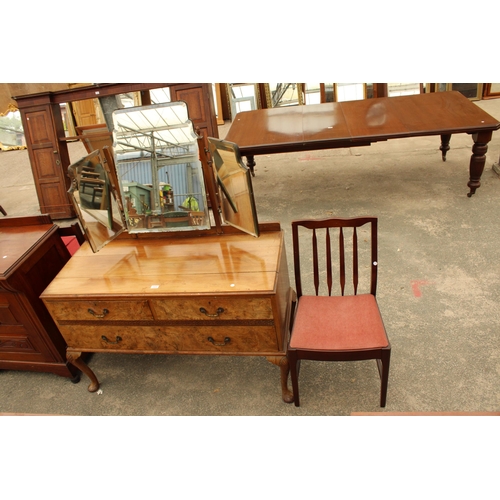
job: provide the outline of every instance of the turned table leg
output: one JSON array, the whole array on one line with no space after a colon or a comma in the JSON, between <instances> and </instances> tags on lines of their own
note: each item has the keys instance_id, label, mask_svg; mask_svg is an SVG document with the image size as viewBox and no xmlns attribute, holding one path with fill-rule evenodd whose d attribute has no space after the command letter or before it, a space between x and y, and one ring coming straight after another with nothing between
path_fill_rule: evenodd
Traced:
<instances>
[{"instance_id":1,"label":"turned table leg","mask_svg":"<svg viewBox=\"0 0 500 500\"><path fill-rule=\"evenodd\" d=\"M246 164L247 166L250 170L252 177L256 177L255 176L254 168L256 164L254 157L254 155L249 155L247 156L246 157L247 161Z\"/></svg>"},{"instance_id":2,"label":"turned table leg","mask_svg":"<svg viewBox=\"0 0 500 500\"><path fill-rule=\"evenodd\" d=\"M449 145L451 137L451 134L442 134L441 137L441 144L440 149L442 153L442 160L446 162L446 154L450 147Z\"/></svg>"},{"instance_id":3,"label":"turned table leg","mask_svg":"<svg viewBox=\"0 0 500 500\"><path fill-rule=\"evenodd\" d=\"M485 131L473 135L474 144L472 148L472 155L470 161L470 179L467 185L471 189L467 196L470 197L475 193L476 189L480 187L481 183L480 182L481 176L483 172L486 158L486 153L488 149L488 143L492 137L492 131Z\"/></svg>"},{"instance_id":4,"label":"turned table leg","mask_svg":"<svg viewBox=\"0 0 500 500\"><path fill-rule=\"evenodd\" d=\"M68 362L72 364L79 369L83 373L88 376L91 382L88 388L88 392L96 392L99 388L99 383L94 373L88 366L81 358L82 352L67 352L66 356Z\"/></svg>"},{"instance_id":5,"label":"turned table leg","mask_svg":"<svg viewBox=\"0 0 500 500\"><path fill-rule=\"evenodd\" d=\"M269 362L279 366L281 374L281 380L282 398L284 402L288 403L292 403L294 399L293 394L288 388L288 384L289 366L288 360L286 356L270 356L266 358Z\"/></svg>"}]
</instances>

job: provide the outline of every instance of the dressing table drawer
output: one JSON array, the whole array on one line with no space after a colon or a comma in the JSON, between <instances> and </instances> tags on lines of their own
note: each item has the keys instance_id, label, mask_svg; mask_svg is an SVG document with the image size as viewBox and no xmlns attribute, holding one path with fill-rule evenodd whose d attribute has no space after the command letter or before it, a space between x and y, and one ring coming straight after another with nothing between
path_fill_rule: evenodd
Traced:
<instances>
[{"instance_id":1,"label":"dressing table drawer","mask_svg":"<svg viewBox=\"0 0 500 500\"><path fill-rule=\"evenodd\" d=\"M239 325L222 328L209 326L127 326L86 324L84 325L64 325L60 327L69 349L85 350L94 352L105 350L140 352L155 352L218 353L270 353L279 351L277 338L274 326L258 326Z\"/></svg>"},{"instance_id":2,"label":"dressing table drawer","mask_svg":"<svg viewBox=\"0 0 500 500\"><path fill-rule=\"evenodd\" d=\"M229 320L251 320L255 319L270 320L273 318L273 312L271 298L265 298L232 297L222 296L220 297L214 296L212 297L160 299L151 301L152 308L157 319L174 321L179 320L218 320L222 321Z\"/></svg>"},{"instance_id":3,"label":"dressing table drawer","mask_svg":"<svg viewBox=\"0 0 500 500\"><path fill-rule=\"evenodd\" d=\"M88 300L84 301L79 300L77 301L57 301L59 302L46 301L46 305L53 317L57 322L66 321L97 321L104 322L116 320L118 321L137 320L152 320L153 316L147 300L132 300L118 301L100 300L92 301Z\"/></svg>"}]
</instances>

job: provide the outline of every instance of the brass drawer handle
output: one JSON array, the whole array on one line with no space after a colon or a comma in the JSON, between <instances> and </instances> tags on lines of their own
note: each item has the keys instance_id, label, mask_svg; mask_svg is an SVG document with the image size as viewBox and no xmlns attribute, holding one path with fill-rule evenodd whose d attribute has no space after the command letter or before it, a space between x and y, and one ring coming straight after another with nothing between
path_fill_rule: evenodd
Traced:
<instances>
[{"instance_id":1,"label":"brass drawer handle","mask_svg":"<svg viewBox=\"0 0 500 500\"><path fill-rule=\"evenodd\" d=\"M204 314L208 317L213 317L213 318L217 317L224 312L224 309L221 307L218 308L216 312L216 314L209 314L207 310L206 309L202 307L201 309L200 307L200 312Z\"/></svg>"},{"instance_id":2,"label":"brass drawer handle","mask_svg":"<svg viewBox=\"0 0 500 500\"><path fill-rule=\"evenodd\" d=\"M116 336L116 341L110 341L107 337L103 335L101 338L103 341L109 344L117 344L122 341L122 338L120 336Z\"/></svg>"},{"instance_id":3,"label":"brass drawer handle","mask_svg":"<svg viewBox=\"0 0 500 500\"><path fill-rule=\"evenodd\" d=\"M93 310L89 308L88 311L90 314L97 318L104 318L109 312L109 310L105 309L104 308L102 314L99 314L94 311Z\"/></svg>"},{"instance_id":4,"label":"brass drawer handle","mask_svg":"<svg viewBox=\"0 0 500 500\"><path fill-rule=\"evenodd\" d=\"M223 343L219 343L215 342L215 340L211 337L209 337L206 339L214 345L217 346L224 346L229 343L231 339L229 337L225 337Z\"/></svg>"}]
</instances>

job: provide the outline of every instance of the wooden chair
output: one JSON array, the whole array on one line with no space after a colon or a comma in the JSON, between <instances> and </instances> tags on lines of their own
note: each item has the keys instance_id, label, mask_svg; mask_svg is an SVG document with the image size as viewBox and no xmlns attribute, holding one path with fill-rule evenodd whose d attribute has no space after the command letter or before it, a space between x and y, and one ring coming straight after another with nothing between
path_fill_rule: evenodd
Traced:
<instances>
[{"instance_id":1,"label":"wooden chair","mask_svg":"<svg viewBox=\"0 0 500 500\"><path fill-rule=\"evenodd\" d=\"M335 218L320 220L304 220L292 222L292 230L295 278L298 302L294 316L291 336L288 347L288 355L295 406L299 406L298 370L302 359L324 361L351 361L376 359L381 379L380 407L385 407L388 382L391 348L376 300L377 274L377 218L371 217L354 218ZM304 270L308 260L314 279L308 294L304 294L301 279L301 265ZM306 259L299 246L299 233L304 244L303 232L309 233L312 259ZM341 295L331 295L335 268L339 278ZM325 243L324 257L325 268L320 271L319 243ZM332 247L332 233L338 234L338 251ZM352 233L352 252L345 250L349 245L350 233ZM352 284L346 284L346 274L352 274ZM320 286L320 277L325 278L326 285ZM367 272L359 274L360 263ZM338 269L331 264L338 257ZM352 262L345 258L352 253ZM329 294L319 295L319 289Z\"/></svg>"}]
</instances>

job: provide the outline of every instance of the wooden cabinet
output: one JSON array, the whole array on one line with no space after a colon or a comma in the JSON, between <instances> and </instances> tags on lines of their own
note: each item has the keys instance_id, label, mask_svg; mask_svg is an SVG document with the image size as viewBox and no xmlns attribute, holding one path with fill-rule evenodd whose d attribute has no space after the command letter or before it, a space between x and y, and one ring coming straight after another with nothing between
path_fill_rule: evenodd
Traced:
<instances>
[{"instance_id":1,"label":"wooden cabinet","mask_svg":"<svg viewBox=\"0 0 500 500\"><path fill-rule=\"evenodd\" d=\"M199 129L200 134L205 138L210 137L218 138L218 131L214 100L211 84L175 84L170 87L171 99L172 102L179 101L183 101L187 103L189 118L193 122L195 129Z\"/></svg>"},{"instance_id":2,"label":"wooden cabinet","mask_svg":"<svg viewBox=\"0 0 500 500\"><path fill-rule=\"evenodd\" d=\"M82 352L193 354L263 356L281 368L282 398L289 403L293 398L287 387L288 366L286 353L292 297L282 231L276 223L271 230L263 231L259 239L242 233L174 238L161 237L137 238L124 234L94 254L88 244L84 244L43 293L42 298L68 344L68 359L91 378L89 390L94 391L100 387L96 376L80 359Z\"/></svg>"},{"instance_id":3,"label":"wooden cabinet","mask_svg":"<svg viewBox=\"0 0 500 500\"><path fill-rule=\"evenodd\" d=\"M67 168L69 164L69 155L65 142L62 146L57 137L65 137L59 105L50 103L48 96L37 96L29 106L23 109L21 115L33 174L41 213L50 214L53 219L73 218L75 214L67 194L70 184L67 174Z\"/></svg>"},{"instance_id":4,"label":"wooden cabinet","mask_svg":"<svg viewBox=\"0 0 500 500\"><path fill-rule=\"evenodd\" d=\"M70 255L58 233L58 229L46 215L37 217L19 217L0 219L0 298L0 369L25 370L47 372L76 379L79 370L67 363L65 354L66 344L55 324L39 296L51 281L69 260Z\"/></svg>"}]
</instances>

